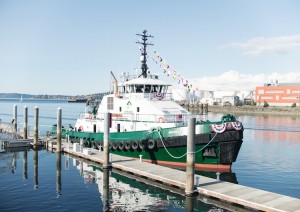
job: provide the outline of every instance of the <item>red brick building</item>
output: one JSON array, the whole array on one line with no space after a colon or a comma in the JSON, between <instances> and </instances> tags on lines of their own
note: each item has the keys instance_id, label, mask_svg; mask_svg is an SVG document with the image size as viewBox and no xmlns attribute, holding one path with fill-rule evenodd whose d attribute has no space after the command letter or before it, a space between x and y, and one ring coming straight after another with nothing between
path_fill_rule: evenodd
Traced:
<instances>
[{"instance_id":1,"label":"red brick building","mask_svg":"<svg viewBox=\"0 0 300 212\"><path fill-rule=\"evenodd\" d=\"M264 102L266 102L271 106L292 106L293 103L296 103L297 106L300 106L300 83L282 83L277 85L267 84L261 87L256 87L256 102L258 106L263 106Z\"/></svg>"}]
</instances>

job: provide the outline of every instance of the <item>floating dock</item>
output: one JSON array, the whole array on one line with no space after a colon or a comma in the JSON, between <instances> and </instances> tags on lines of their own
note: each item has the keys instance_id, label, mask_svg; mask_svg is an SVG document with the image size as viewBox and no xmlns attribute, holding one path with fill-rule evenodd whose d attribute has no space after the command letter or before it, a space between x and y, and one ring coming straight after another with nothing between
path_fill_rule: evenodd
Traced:
<instances>
[{"instance_id":1,"label":"floating dock","mask_svg":"<svg viewBox=\"0 0 300 212\"><path fill-rule=\"evenodd\" d=\"M198 193L206 196L215 198L252 209L264 211L287 211L300 212L300 199L278 194L244 186L197 175L194 178L198 178L197 187L197 191ZM186 188L186 172L170 168L148 163L139 160L112 154L110 154L111 167L140 177L149 179L162 184L180 188L184 191ZM84 148L79 151L74 151L71 143L62 142L63 151L69 154L77 156L94 162L103 164L103 152L92 148ZM56 149L56 141L52 142L48 140L48 149Z\"/></svg>"}]
</instances>

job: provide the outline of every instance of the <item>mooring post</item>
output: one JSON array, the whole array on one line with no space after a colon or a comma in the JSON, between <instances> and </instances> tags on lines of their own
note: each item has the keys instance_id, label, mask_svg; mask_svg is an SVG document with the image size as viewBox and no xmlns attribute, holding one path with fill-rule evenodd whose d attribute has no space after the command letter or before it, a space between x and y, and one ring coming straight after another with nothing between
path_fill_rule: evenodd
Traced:
<instances>
[{"instance_id":1,"label":"mooring post","mask_svg":"<svg viewBox=\"0 0 300 212\"><path fill-rule=\"evenodd\" d=\"M38 123L39 113L39 109L36 105L35 107L35 111L34 120L34 146L37 146L38 142Z\"/></svg>"},{"instance_id":2,"label":"mooring post","mask_svg":"<svg viewBox=\"0 0 300 212\"><path fill-rule=\"evenodd\" d=\"M57 108L57 143L56 152L61 152L61 142L62 126L62 110L59 106L59 108Z\"/></svg>"},{"instance_id":3,"label":"mooring post","mask_svg":"<svg viewBox=\"0 0 300 212\"><path fill-rule=\"evenodd\" d=\"M13 105L13 125L14 123L15 132L17 132L17 105Z\"/></svg>"},{"instance_id":4,"label":"mooring post","mask_svg":"<svg viewBox=\"0 0 300 212\"><path fill-rule=\"evenodd\" d=\"M203 115L203 104L200 104L199 106L200 112L199 110L199 114Z\"/></svg>"},{"instance_id":5,"label":"mooring post","mask_svg":"<svg viewBox=\"0 0 300 212\"><path fill-rule=\"evenodd\" d=\"M187 147L186 166L186 188L185 192L186 196L193 196L195 192L194 181L194 177L195 157L195 118L190 118L188 121L188 128L187 143Z\"/></svg>"},{"instance_id":6,"label":"mooring post","mask_svg":"<svg viewBox=\"0 0 300 212\"><path fill-rule=\"evenodd\" d=\"M203 114L208 114L208 104L206 103L205 105L204 103Z\"/></svg>"},{"instance_id":7,"label":"mooring post","mask_svg":"<svg viewBox=\"0 0 300 212\"><path fill-rule=\"evenodd\" d=\"M110 117L111 117L109 112L108 112L104 114L104 133L103 138L104 142L104 159L103 168L111 168L111 163L109 159L109 150L110 130Z\"/></svg>"},{"instance_id":8,"label":"mooring post","mask_svg":"<svg viewBox=\"0 0 300 212\"><path fill-rule=\"evenodd\" d=\"M23 138L26 139L28 138L28 107L26 106L24 106L24 119L23 134Z\"/></svg>"}]
</instances>

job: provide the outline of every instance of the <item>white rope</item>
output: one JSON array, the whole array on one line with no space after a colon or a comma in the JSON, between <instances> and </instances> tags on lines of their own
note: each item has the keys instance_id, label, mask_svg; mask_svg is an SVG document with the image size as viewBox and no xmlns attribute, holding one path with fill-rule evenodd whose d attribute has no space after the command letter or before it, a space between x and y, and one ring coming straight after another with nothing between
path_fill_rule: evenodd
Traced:
<instances>
[{"instance_id":1,"label":"white rope","mask_svg":"<svg viewBox=\"0 0 300 212\"><path fill-rule=\"evenodd\" d=\"M195 152L187 152L181 156L175 156L170 153L167 149L164 143L163 138L160 132L161 131L157 129L153 129L152 132L157 132L159 135L162 142L163 146L168 154L172 157L176 159L179 159L185 156L189 153L195 154L201 151L209 145L215 138L218 133L216 133L212 139L203 147L197 151Z\"/></svg>"}]
</instances>

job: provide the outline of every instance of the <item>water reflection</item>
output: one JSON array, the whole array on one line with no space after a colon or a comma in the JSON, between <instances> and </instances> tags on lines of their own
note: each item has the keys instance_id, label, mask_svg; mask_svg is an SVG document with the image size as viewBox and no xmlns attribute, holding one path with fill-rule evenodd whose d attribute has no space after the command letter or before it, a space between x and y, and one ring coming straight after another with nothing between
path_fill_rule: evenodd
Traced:
<instances>
[{"instance_id":1,"label":"water reflection","mask_svg":"<svg viewBox=\"0 0 300 212\"><path fill-rule=\"evenodd\" d=\"M34 167L34 175L33 179L34 189L36 190L38 187L38 150L34 150L34 161L33 159Z\"/></svg>"},{"instance_id":2,"label":"water reflection","mask_svg":"<svg viewBox=\"0 0 300 212\"><path fill-rule=\"evenodd\" d=\"M23 177L24 181L26 179L28 179L27 168L27 150L24 150L23 155Z\"/></svg>"},{"instance_id":3,"label":"water reflection","mask_svg":"<svg viewBox=\"0 0 300 212\"><path fill-rule=\"evenodd\" d=\"M0 171L0 185L3 193L9 190L13 195L7 198L7 204L2 207L18 211L20 205L22 205L24 211L43 210L46 203L49 207L49 210L54 210L58 208L67 210L83 208L86 210L119 211L208 211L221 208L201 201L197 198L186 198L182 195L171 192L170 187L159 184L153 187L154 182L146 179L140 179L133 175L116 170L103 169L96 164L91 165L91 162L80 159L71 158L60 154L43 151L40 153L36 150L27 152L23 150L23 158L19 158L17 153L9 153L0 154L0 164L2 164L2 158L6 160L5 166L9 168L4 176ZM33 191L31 185L26 183L19 186L18 179L30 178L26 172L33 169L33 184L35 192L29 193ZM62 181L63 175L68 176L64 186L64 198L61 198L62 192ZM95 200L95 196L93 192L95 188L93 184L97 185L100 198ZM23 162L23 172L18 172L17 168L17 164ZM28 157L31 153L33 157L33 163L28 163ZM43 180L43 186L39 186L39 175ZM11 178L6 175L12 175L11 168L14 167L15 172ZM85 183L78 183L77 179L81 180L80 175ZM65 163L67 169L62 169L62 163ZM23 204L22 201L28 201L33 204ZM42 202L45 204L34 204L33 201ZM57 166L51 166L54 162ZM57 178L53 182L53 176ZM92 205L89 201L94 200ZM74 160L71 164L69 160ZM53 198L54 194L57 198Z\"/></svg>"},{"instance_id":4,"label":"water reflection","mask_svg":"<svg viewBox=\"0 0 300 212\"><path fill-rule=\"evenodd\" d=\"M110 201L109 194L109 170L110 169L107 168L103 169L103 190L102 195L103 207L103 211L109 211L109 199Z\"/></svg>"},{"instance_id":5,"label":"water reflection","mask_svg":"<svg viewBox=\"0 0 300 212\"><path fill-rule=\"evenodd\" d=\"M130 179L123 171L120 175L121 171L115 170L111 171L108 169L104 169L95 164L91 165L90 162L83 162L73 158L73 164L77 166L77 170L81 173L85 183L97 184L103 205L102 210L105 211L172 211L173 208L182 211L208 211L211 209L219 209L219 207L204 203L195 197L185 197L150 185L154 182L144 179L141 183L136 176L131 176ZM131 177L135 178L131 179Z\"/></svg>"},{"instance_id":6,"label":"water reflection","mask_svg":"<svg viewBox=\"0 0 300 212\"><path fill-rule=\"evenodd\" d=\"M192 212L194 211L194 207L197 196L186 196L185 199L186 203L185 201L185 211L188 212Z\"/></svg>"},{"instance_id":7,"label":"water reflection","mask_svg":"<svg viewBox=\"0 0 300 212\"><path fill-rule=\"evenodd\" d=\"M57 152L56 155L56 191L57 197L58 199L61 195L61 190L62 186L61 177L61 153Z\"/></svg>"}]
</instances>

